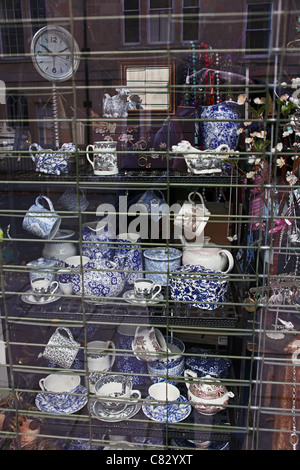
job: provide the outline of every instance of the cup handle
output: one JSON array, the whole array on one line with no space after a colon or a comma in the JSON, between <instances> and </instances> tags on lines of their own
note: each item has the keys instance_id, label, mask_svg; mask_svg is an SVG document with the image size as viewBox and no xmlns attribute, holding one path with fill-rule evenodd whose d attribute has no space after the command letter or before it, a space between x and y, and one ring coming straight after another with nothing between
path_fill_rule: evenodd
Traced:
<instances>
[{"instance_id":1,"label":"cup handle","mask_svg":"<svg viewBox=\"0 0 300 470\"><path fill-rule=\"evenodd\" d=\"M51 200L46 196L42 195L43 196L38 196L36 199L36 203L37 205L41 205L43 207L41 203L40 202L41 199L45 199L48 203L50 211L54 211L54 207Z\"/></svg>"},{"instance_id":2,"label":"cup handle","mask_svg":"<svg viewBox=\"0 0 300 470\"><path fill-rule=\"evenodd\" d=\"M90 159L89 153L90 149L93 151L94 151L94 146L90 144L86 147L86 153L87 159L94 169L94 161Z\"/></svg>"},{"instance_id":3,"label":"cup handle","mask_svg":"<svg viewBox=\"0 0 300 470\"><path fill-rule=\"evenodd\" d=\"M59 285L60 284L56 281L53 281L50 286L50 292L52 296L57 290ZM52 291L52 286L55 285L54 289Z\"/></svg>"},{"instance_id":4,"label":"cup handle","mask_svg":"<svg viewBox=\"0 0 300 470\"><path fill-rule=\"evenodd\" d=\"M154 288L154 293L152 298L153 298L157 297L160 292L161 292L161 288L163 288L159 285L155 285Z\"/></svg>"},{"instance_id":5,"label":"cup handle","mask_svg":"<svg viewBox=\"0 0 300 470\"><path fill-rule=\"evenodd\" d=\"M131 402L138 402L139 399L141 399L141 392L138 390L132 390L131 393L130 398L132 398Z\"/></svg>"},{"instance_id":6,"label":"cup handle","mask_svg":"<svg viewBox=\"0 0 300 470\"><path fill-rule=\"evenodd\" d=\"M45 379L43 377L41 380L40 378L39 384L40 388L44 391L45 391L44 382Z\"/></svg>"},{"instance_id":7,"label":"cup handle","mask_svg":"<svg viewBox=\"0 0 300 470\"><path fill-rule=\"evenodd\" d=\"M111 358L111 362L110 367L112 367L115 361L116 352L115 351L115 345L113 341L107 341L106 344L107 344L107 348L111 350L112 351Z\"/></svg>"}]
</instances>

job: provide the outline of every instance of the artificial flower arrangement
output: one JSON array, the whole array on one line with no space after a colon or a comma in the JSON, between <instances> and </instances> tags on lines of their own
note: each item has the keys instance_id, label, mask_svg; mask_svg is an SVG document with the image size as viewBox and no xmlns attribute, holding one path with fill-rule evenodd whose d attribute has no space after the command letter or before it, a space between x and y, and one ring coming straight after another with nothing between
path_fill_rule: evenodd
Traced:
<instances>
[{"instance_id":1,"label":"artificial flower arrangement","mask_svg":"<svg viewBox=\"0 0 300 470\"><path fill-rule=\"evenodd\" d=\"M270 131L266 124L266 116L269 111L269 103L265 97L257 97L252 100L247 100L245 95L240 95L238 100L248 102L249 119L242 125L238 132L243 134L247 152L251 153L247 160L248 167L245 173L246 179L252 185L249 211L250 219L250 230L265 229L265 214L274 218L273 227L267 232L271 234L280 232L282 237L284 231L291 230L293 225L288 217L293 214L296 204L294 200L294 187L298 181L298 170L300 162L300 157L297 153L300 146L300 101L298 97L300 90L300 77L291 80L290 88L296 90L292 93L286 93L280 96L276 94L276 100L280 117L274 126L277 136L277 140L273 143ZM281 88L289 88L287 83L282 83ZM276 189L276 185L284 187L282 191ZM293 186L293 192L285 190ZM277 183L270 185L272 179Z\"/></svg>"}]
</instances>

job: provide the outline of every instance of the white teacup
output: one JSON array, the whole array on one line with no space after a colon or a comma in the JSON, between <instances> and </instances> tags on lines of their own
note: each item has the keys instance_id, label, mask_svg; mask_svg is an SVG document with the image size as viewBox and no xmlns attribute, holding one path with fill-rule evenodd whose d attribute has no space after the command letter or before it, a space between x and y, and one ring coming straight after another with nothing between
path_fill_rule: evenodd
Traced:
<instances>
[{"instance_id":1,"label":"white teacup","mask_svg":"<svg viewBox=\"0 0 300 470\"><path fill-rule=\"evenodd\" d=\"M115 415L120 413L126 409L126 407L132 403L136 403L141 397L141 391L132 389L132 382L129 376L117 375L105 375L99 379L95 386L95 392L105 412Z\"/></svg>"},{"instance_id":2,"label":"white teacup","mask_svg":"<svg viewBox=\"0 0 300 470\"><path fill-rule=\"evenodd\" d=\"M33 279L31 279L31 286L33 295L41 302L45 301L44 295L53 295L57 290L59 285L57 281L52 281L48 278L44 277L37 277Z\"/></svg>"},{"instance_id":3,"label":"white teacup","mask_svg":"<svg viewBox=\"0 0 300 470\"><path fill-rule=\"evenodd\" d=\"M87 343L87 362L89 375L88 376L90 391L95 394L95 385L102 376L103 372L111 370L115 360L115 344L111 341L99 341L98 340Z\"/></svg>"},{"instance_id":4,"label":"white teacup","mask_svg":"<svg viewBox=\"0 0 300 470\"><path fill-rule=\"evenodd\" d=\"M180 391L176 386L166 382L161 382L153 384L149 387L148 391L150 398L156 403L152 405L154 410L165 412L167 409L168 405L173 403L177 401L180 396Z\"/></svg>"},{"instance_id":5,"label":"white teacup","mask_svg":"<svg viewBox=\"0 0 300 470\"><path fill-rule=\"evenodd\" d=\"M150 300L155 298L159 294L161 290L161 285L155 284L154 280L141 278L134 281L134 297L138 299L146 300Z\"/></svg>"},{"instance_id":6,"label":"white teacup","mask_svg":"<svg viewBox=\"0 0 300 470\"><path fill-rule=\"evenodd\" d=\"M80 384L81 380L79 375L71 374L65 374L53 373L44 378L40 379L39 384L40 388L45 392L49 400L54 400L58 403L61 403L65 400L69 398L70 394L75 393L77 388Z\"/></svg>"}]
</instances>

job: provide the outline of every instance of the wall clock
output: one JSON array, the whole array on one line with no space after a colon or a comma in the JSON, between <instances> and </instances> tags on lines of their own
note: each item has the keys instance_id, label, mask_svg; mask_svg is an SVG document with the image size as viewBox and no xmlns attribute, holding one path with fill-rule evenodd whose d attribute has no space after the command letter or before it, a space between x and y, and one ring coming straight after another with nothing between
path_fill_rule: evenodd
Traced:
<instances>
[{"instance_id":1,"label":"wall clock","mask_svg":"<svg viewBox=\"0 0 300 470\"><path fill-rule=\"evenodd\" d=\"M80 53L78 45L76 41L70 33L65 29L59 26L54 25L50 25L42 28L37 31L34 36L31 43L31 55L33 63L36 69L42 77L52 82L52 97L54 125L54 137L56 149L60 147L59 138L58 104L56 83L58 83L69 79L74 75L78 68L80 60Z\"/></svg>"},{"instance_id":2,"label":"wall clock","mask_svg":"<svg viewBox=\"0 0 300 470\"><path fill-rule=\"evenodd\" d=\"M37 31L32 40L31 45L31 54L34 66L39 73L45 78L50 81L55 82L67 80L75 73L79 65L79 50L77 42L67 30L59 26L53 25L49 26L46 26Z\"/></svg>"}]
</instances>

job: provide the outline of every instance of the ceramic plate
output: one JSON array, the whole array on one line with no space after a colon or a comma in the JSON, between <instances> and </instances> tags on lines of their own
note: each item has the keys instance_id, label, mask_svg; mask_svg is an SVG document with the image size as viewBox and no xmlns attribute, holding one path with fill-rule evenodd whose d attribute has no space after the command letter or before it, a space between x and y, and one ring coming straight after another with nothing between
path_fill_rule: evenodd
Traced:
<instances>
[{"instance_id":1,"label":"ceramic plate","mask_svg":"<svg viewBox=\"0 0 300 470\"><path fill-rule=\"evenodd\" d=\"M176 403L169 406L168 412L155 409L148 403L151 403L151 399L149 395L146 400L150 401L142 406L143 413L150 419L154 421L174 423L182 421L188 417L192 410L191 406L186 398L181 395L177 401L183 404Z\"/></svg>"},{"instance_id":2,"label":"ceramic plate","mask_svg":"<svg viewBox=\"0 0 300 470\"><path fill-rule=\"evenodd\" d=\"M45 301L41 302L36 300L33 295L31 289L21 296L21 298L25 303L35 305L43 305L51 303L56 301L61 298L59 295L55 295L47 297ZM60 292L56 293L59 294L60 294Z\"/></svg>"},{"instance_id":3,"label":"ceramic plate","mask_svg":"<svg viewBox=\"0 0 300 470\"><path fill-rule=\"evenodd\" d=\"M78 411L85 406L88 400L87 397L87 389L83 386L79 386L75 393L81 394L81 396L74 395L69 398L66 402L61 405L52 400L50 402L48 394L39 393L36 397L35 403L37 408L41 411L59 414L69 414L74 413Z\"/></svg>"},{"instance_id":4,"label":"ceramic plate","mask_svg":"<svg viewBox=\"0 0 300 470\"><path fill-rule=\"evenodd\" d=\"M140 306L149 306L154 305L158 302L163 300L164 298L162 294L158 294L156 298L155 296L155 299L144 300L136 299L134 297L134 291L132 290L126 291L123 295L124 300L132 304Z\"/></svg>"},{"instance_id":5,"label":"ceramic plate","mask_svg":"<svg viewBox=\"0 0 300 470\"><path fill-rule=\"evenodd\" d=\"M138 413L141 407L141 403L135 403L127 406L125 410L118 414L109 414L105 411L103 409L101 402L95 398L96 399L90 399L89 404L89 408L91 415L101 421L110 422L118 422L132 417Z\"/></svg>"}]
</instances>

